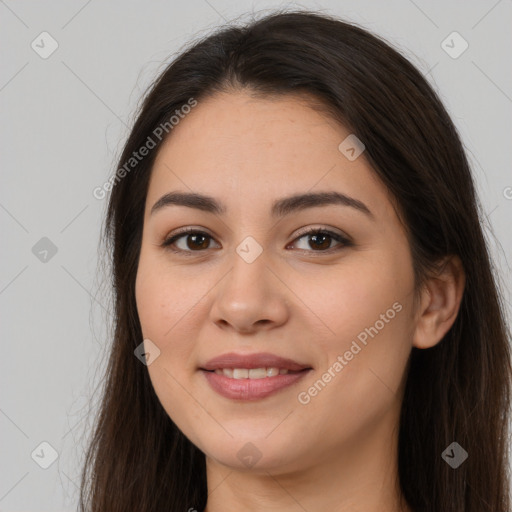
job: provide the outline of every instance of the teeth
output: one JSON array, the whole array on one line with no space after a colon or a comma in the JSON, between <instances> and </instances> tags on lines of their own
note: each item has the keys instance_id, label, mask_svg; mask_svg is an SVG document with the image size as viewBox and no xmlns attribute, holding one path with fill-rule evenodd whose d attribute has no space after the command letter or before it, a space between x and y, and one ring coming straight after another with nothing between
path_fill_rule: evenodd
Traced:
<instances>
[{"instance_id":1,"label":"teeth","mask_svg":"<svg viewBox=\"0 0 512 512\"><path fill-rule=\"evenodd\" d=\"M258 368L254 369L250 369L248 373L248 377L251 379L260 379L265 378L267 377L267 373L266 368Z\"/></svg>"},{"instance_id":2,"label":"teeth","mask_svg":"<svg viewBox=\"0 0 512 512\"><path fill-rule=\"evenodd\" d=\"M234 370L233 368L233 378L236 379L244 379L249 377L249 370L247 369L239 369L235 368Z\"/></svg>"},{"instance_id":3,"label":"teeth","mask_svg":"<svg viewBox=\"0 0 512 512\"><path fill-rule=\"evenodd\" d=\"M281 375L288 374L288 369L280 369L276 367L270 367L266 368L262 367L262 368L247 369L241 368L237 368L233 369L229 368L221 369L216 369L215 372L216 374L235 379L259 379Z\"/></svg>"}]
</instances>

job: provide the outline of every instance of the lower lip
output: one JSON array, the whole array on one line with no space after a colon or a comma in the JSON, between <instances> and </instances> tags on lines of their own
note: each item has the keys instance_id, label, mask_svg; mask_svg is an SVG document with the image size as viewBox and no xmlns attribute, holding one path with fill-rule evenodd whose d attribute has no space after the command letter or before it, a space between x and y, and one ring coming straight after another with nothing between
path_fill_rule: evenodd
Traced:
<instances>
[{"instance_id":1,"label":"lower lip","mask_svg":"<svg viewBox=\"0 0 512 512\"><path fill-rule=\"evenodd\" d=\"M255 400L264 398L273 394L297 382L305 376L311 370L304 370L297 373L279 375L272 377L267 377L260 379L234 379L205 370L201 370L205 376L212 389L222 396L230 399L241 400Z\"/></svg>"}]
</instances>

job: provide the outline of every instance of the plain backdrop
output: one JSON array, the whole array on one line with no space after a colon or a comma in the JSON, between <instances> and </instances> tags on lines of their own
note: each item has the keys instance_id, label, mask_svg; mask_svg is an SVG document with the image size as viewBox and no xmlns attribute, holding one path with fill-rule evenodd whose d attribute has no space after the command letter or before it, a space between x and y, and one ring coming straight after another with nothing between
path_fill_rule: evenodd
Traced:
<instances>
[{"instance_id":1,"label":"plain backdrop","mask_svg":"<svg viewBox=\"0 0 512 512\"><path fill-rule=\"evenodd\" d=\"M135 108L149 83L185 44L234 19L248 20L252 13L266 13L276 7L314 8L358 23L392 42L421 70L440 95L461 134L471 162L485 214L485 227L510 315L510 275L512 192L512 81L510 51L512 47L512 4L511 0L431 1L426 0L285 2L235 0L141 1L28 1L0 0L0 49L2 60L0 76L2 186L0 196L2 263L0 270L0 291L2 356L0 363L0 426L1 432L0 511L76 511L82 452L92 424L89 409L94 389L101 376L109 345L109 297L102 289L98 244L106 200L96 200L91 191L110 177L132 122Z\"/></svg>"}]
</instances>

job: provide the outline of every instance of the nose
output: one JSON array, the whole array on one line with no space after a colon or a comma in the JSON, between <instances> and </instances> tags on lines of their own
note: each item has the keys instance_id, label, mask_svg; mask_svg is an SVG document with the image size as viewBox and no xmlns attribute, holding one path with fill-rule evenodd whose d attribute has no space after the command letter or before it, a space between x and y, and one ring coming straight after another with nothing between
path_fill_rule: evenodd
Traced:
<instances>
[{"instance_id":1,"label":"nose","mask_svg":"<svg viewBox=\"0 0 512 512\"><path fill-rule=\"evenodd\" d=\"M235 252L232 259L232 268L215 289L216 293L210 314L213 322L219 327L225 330L230 329L242 333L253 333L262 330L269 330L284 324L289 316L289 302L286 297L291 293L285 284L286 280L270 267L263 253L255 260L250 263L246 261Z\"/></svg>"}]
</instances>

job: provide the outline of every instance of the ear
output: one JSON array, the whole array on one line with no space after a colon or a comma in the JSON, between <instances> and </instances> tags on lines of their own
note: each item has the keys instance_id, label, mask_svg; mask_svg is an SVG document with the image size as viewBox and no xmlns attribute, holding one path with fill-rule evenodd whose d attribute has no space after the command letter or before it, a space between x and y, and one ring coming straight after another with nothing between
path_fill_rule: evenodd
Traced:
<instances>
[{"instance_id":1,"label":"ear","mask_svg":"<svg viewBox=\"0 0 512 512\"><path fill-rule=\"evenodd\" d=\"M441 341L452 326L457 316L465 285L465 273L459 257L454 255L445 258L441 263L439 271L428 279L421 291L421 295L416 315L416 325L413 337L413 346L423 349L432 347Z\"/></svg>"}]
</instances>

